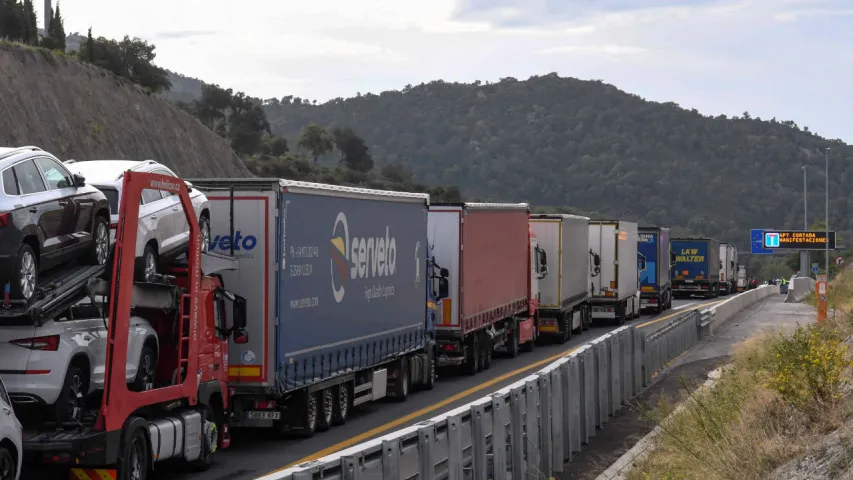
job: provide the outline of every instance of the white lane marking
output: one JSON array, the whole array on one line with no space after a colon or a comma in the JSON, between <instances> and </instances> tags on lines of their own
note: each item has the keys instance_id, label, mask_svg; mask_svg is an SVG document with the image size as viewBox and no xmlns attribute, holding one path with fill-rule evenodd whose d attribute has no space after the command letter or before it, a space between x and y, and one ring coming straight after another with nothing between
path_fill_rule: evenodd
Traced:
<instances>
[{"instance_id":1,"label":"white lane marking","mask_svg":"<svg viewBox=\"0 0 853 480\"><path fill-rule=\"evenodd\" d=\"M685 308L696 304L700 302L695 302L695 301L686 304L680 305L676 307L673 307L672 310L677 310Z\"/></svg>"}]
</instances>

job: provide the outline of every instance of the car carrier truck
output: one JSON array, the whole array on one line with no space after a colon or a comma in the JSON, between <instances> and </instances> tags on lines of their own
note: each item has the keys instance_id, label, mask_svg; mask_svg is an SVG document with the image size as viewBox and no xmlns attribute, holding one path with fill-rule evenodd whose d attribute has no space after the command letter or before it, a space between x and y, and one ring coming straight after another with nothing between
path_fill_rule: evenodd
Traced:
<instances>
[{"instance_id":1,"label":"car carrier truck","mask_svg":"<svg viewBox=\"0 0 853 480\"><path fill-rule=\"evenodd\" d=\"M345 422L355 406L389 397L404 401L413 387L432 388L436 378L433 326L429 324L427 222L428 194L383 191L268 178L249 179L190 179L193 185L207 194L211 210L211 251L233 255L239 260L239 270L222 274L227 284L248 300L247 326L252 338L244 345L233 345L229 377L233 410L232 427L270 427L282 434L291 433L307 436ZM226 220L233 216L233 229Z\"/></svg>"},{"instance_id":2,"label":"car carrier truck","mask_svg":"<svg viewBox=\"0 0 853 480\"><path fill-rule=\"evenodd\" d=\"M107 297L103 313L108 333L106 345L103 390L90 397L90 406L79 421L68 423L44 422L26 429L23 436L24 459L29 467L39 471L39 465L70 468L70 478L104 478L144 480L164 461L181 461L199 470L209 467L216 452L230 444L228 425L230 409L227 379L229 338L240 344L245 342L245 299L224 289L219 272L237 266L233 259L201 253L201 234L185 184L172 177L147 173L129 172L124 176L119 221L112 264L84 279L74 276L18 313L23 316L50 316L86 298ZM143 189L166 191L177 195L189 226L190 238L186 264L173 267L168 274L155 276L156 283L133 283L140 200ZM158 330L159 352L154 377L144 391L131 391L126 382L129 328L131 314L145 318ZM230 327L225 304L226 298L233 303ZM6 311L4 321L16 312ZM51 478L50 473L35 478Z\"/></svg>"},{"instance_id":3,"label":"car carrier truck","mask_svg":"<svg viewBox=\"0 0 853 480\"><path fill-rule=\"evenodd\" d=\"M592 258L593 266L590 301L592 308L592 321L611 320L621 325L629 318L636 318L640 316L638 237L638 227L636 223L614 220L596 220L590 222L589 243L589 253Z\"/></svg>"},{"instance_id":4,"label":"car carrier truck","mask_svg":"<svg viewBox=\"0 0 853 480\"><path fill-rule=\"evenodd\" d=\"M671 280L670 276L672 255L670 248L670 229L652 226L643 226L638 229L638 251L640 274L640 309L653 309L657 314L672 307L672 299Z\"/></svg>"},{"instance_id":5,"label":"car carrier truck","mask_svg":"<svg viewBox=\"0 0 853 480\"><path fill-rule=\"evenodd\" d=\"M573 333L588 328L591 318L588 300L589 294L589 258L588 247L590 218L586 217L561 214L531 214L529 222L538 242L539 247L544 251L548 272L540 281L539 333L542 338L551 337L558 339L562 343L568 341Z\"/></svg>"},{"instance_id":6,"label":"car carrier truck","mask_svg":"<svg viewBox=\"0 0 853 480\"><path fill-rule=\"evenodd\" d=\"M737 249L734 245L727 243L720 243L720 260L721 264L720 273L720 282L719 286L720 294L724 296L734 292L736 288Z\"/></svg>"},{"instance_id":7,"label":"car carrier truck","mask_svg":"<svg viewBox=\"0 0 853 480\"><path fill-rule=\"evenodd\" d=\"M705 238L677 238L671 240L671 248L675 255L672 276L672 288L676 298L688 297L694 294L699 294L709 298L719 296L719 283L721 266L720 257L720 244L717 240Z\"/></svg>"},{"instance_id":8,"label":"car carrier truck","mask_svg":"<svg viewBox=\"0 0 853 480\"><path fill-rule=\"evenodd\" d=\"M440 300L436 308L436 333L439 366L462 366L466 373L473 374L490 366L493 352L498 348L515 357L521 347L531 351L538 336L539 281L545 274L545 258L529 225L529 206L525 204L475 203L434 204L429 207L428 230L429 244L434 250L434 263L445 274L449 284L448 296Z\"/></svg>"}]
</instances>

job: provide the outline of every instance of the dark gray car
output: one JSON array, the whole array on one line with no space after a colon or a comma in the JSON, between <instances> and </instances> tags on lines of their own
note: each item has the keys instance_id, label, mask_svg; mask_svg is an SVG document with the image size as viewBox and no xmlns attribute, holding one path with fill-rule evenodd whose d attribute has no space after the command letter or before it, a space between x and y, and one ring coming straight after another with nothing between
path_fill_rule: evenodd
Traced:
<instances>
[{"instance_id":1,"label":"dark gray car","mask_svg":"<svg viewBox=\"0 0 853 480\"><path fill-rule=\"evenodd\" d=\"M106 196L95 187L86 184L83 176L71 174L56 157L36 147L0 148L0 176L2 183L0 194L0 283L14 300L29 300L39 284L39 274L62 265L71 260L81 260L87 264L105 264L109 256L109 228L110 208Z\"/></svg>"}]
</instances>

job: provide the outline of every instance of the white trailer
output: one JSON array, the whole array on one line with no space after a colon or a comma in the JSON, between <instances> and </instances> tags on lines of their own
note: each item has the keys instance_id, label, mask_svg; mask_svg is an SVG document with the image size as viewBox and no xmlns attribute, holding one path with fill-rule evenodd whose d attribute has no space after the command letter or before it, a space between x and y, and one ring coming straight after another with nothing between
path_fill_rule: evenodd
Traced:
<instances>
[{"instance_id":1,"label":"white trailer","mask_svg":"<svg viewBox=\"0 0 853 480\"><path fill-rule=\"evenodd\" d=\"M640 314L640 283L638 264L638 227L636 223L616 220L590 221L589 245L593 268L591 275L591 294L592 320L612 320L621 325L628 318L638 318Z\"/></svg>"},{"instance_id":2,"label":"white trailer","mask_svg":"<svg viewBox=\"0 0 853 480\"><path fill-rule=\"evenodd\" d=\"M546 255L548 274L540 280L539 329L540 337L555 337L562 342L569 341L572 333L588 328L591 318L588 300L590 289L589 278L589 267L590 263L589 244L590 218L586 217L562 214L530 214L529 225Z\"/></svg>"},{"instance_id":3,"label":"white trailer","mask_svg":"<svg viewBox=\"0 0 853 480\"><path fill-rule=\"evenodd\" d=\"M734 292L736 288L737 262L737 251L735 246L727 243L720 243L720 260L721 266L719 275L720 277L719 288L721 295L727 295Z\"/></svg>"},{"instance_id":4,"label":"white trailer","mask_svg":"<svg viewBox=\"0 0 853 480\"><path fill-rule=\"evenodd\" d=\"M746 269L745 265L740 264L742 265L738 265L737 280L737 292L739 293L747 290L747 286Z\"/></svg>"}]
</instances>

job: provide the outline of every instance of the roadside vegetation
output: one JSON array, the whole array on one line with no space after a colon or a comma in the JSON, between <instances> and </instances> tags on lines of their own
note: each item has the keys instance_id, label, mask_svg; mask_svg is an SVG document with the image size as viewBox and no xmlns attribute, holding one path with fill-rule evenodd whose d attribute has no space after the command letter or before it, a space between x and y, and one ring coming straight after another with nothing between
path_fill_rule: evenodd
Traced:
<instances>
[{"instance_id":1,"label":"roadside vegetation","mask_svg":"<svg viewBox=\"0 0 853 480\"><path fill-rule=\"evenodd\" d=\"M821 325L798 326L793 332L750 338L736 349L733 362L722 369L721 375L713 388L697 390L683 401L684 408L664 422L675 406L662 400L652 415L663 431L655 440L655 448L649 455L637 462L627 477L631 480L672 479L732 480L774 478L841 478L853 474L853 391L850 379L853 362L853 294L853 275L844 272L831 285L830 295L837 298L838 314ZM811 468L831 473L830 477L804 475ZM792 462L803 457L812 460Z\"/></svg>"}]
</instances>

